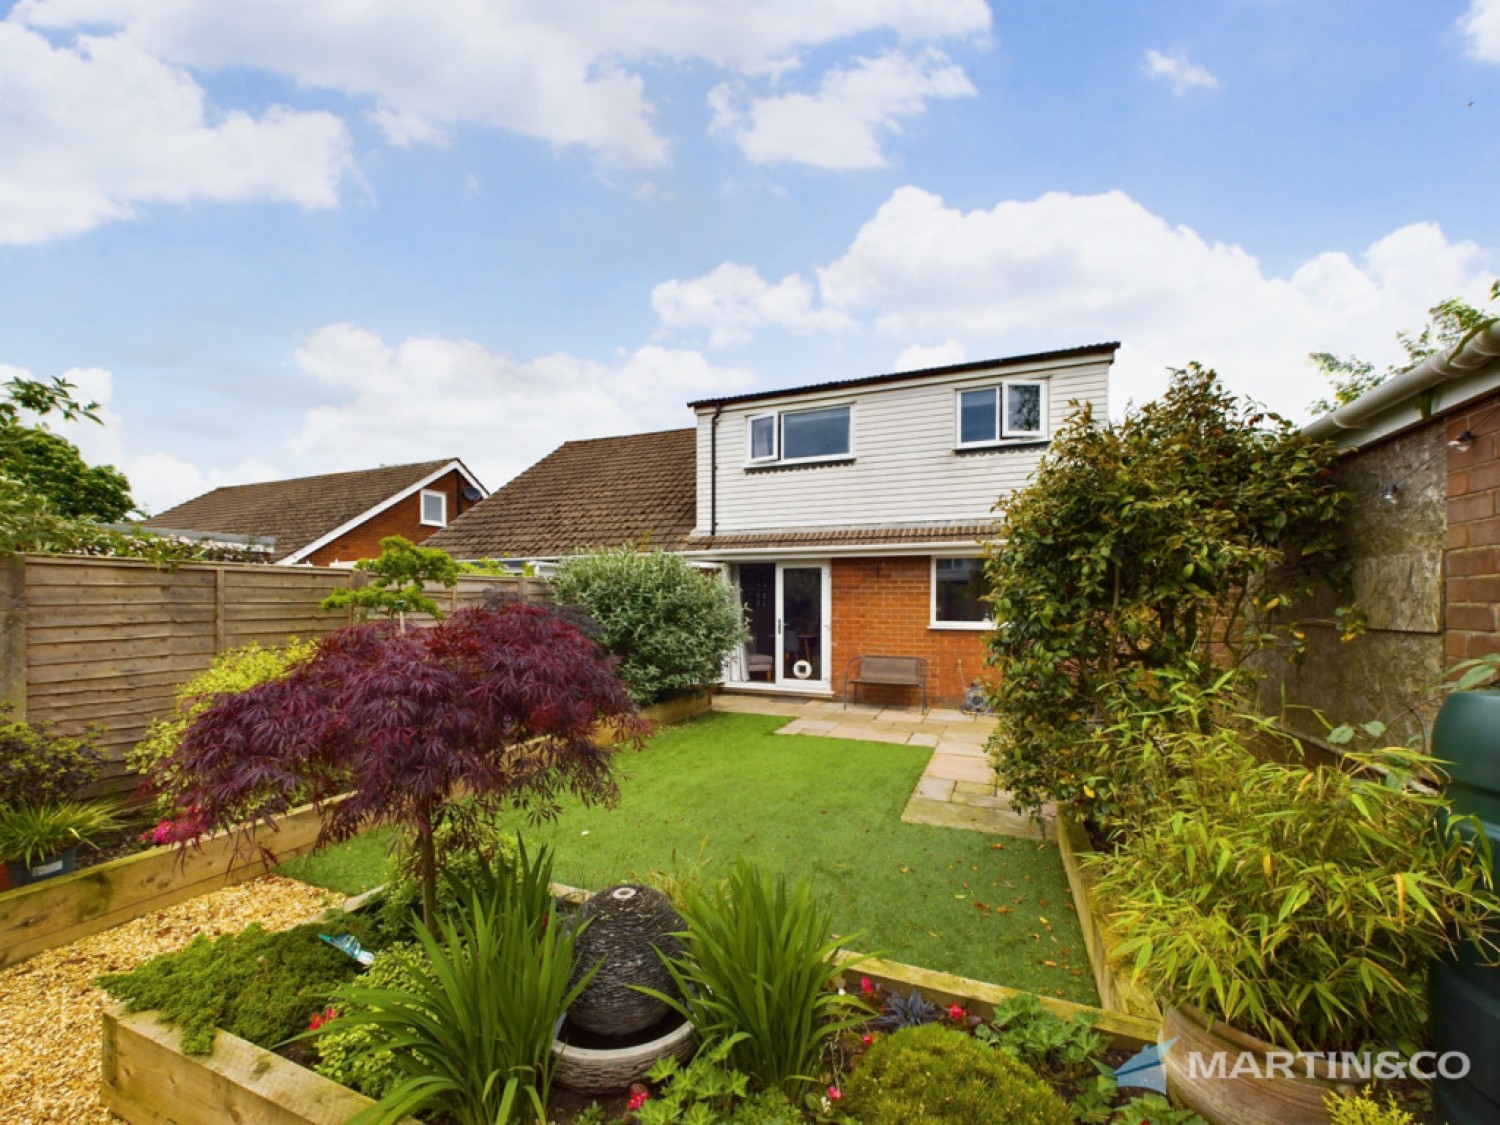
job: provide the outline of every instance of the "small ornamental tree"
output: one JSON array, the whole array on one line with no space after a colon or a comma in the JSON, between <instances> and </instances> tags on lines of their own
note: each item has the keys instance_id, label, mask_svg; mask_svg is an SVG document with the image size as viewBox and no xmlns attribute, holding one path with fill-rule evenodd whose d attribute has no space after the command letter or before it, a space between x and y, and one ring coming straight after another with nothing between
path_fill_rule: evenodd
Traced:
<instances>
[{"instance_id":1,"label":"small ornamental tree","mask_svg":"<svg viewBox=\"0 0 1500 1125\"><path fill-rule=\"evenodd\" d=\"M355 570L372 576L368 584L357 588L344 587L336 590L320 604L324 610L352 606L363 620L373 614L398 619L404 630L405 616L409 613L424 613L439 619L443 616L437 602L425 594L425 584L431 582L450 588L456 584L459 574L458 564L442 549L420 547L401 536L389 536L380 541L381 553L376 559L364 559L355 563Z\"/></svg>"},{"instance_id":2,"label":"small ornamental tree","mask_svg":"<svg viewBox=\"0 0 1500 1125\"><path fill-rule=\"evenodd\" d=\"M1058 435L1031 485L1002 503L997 542L987 566L997 630L990 641L991 660L1001 675L994 701L1001 720L991 749L1000 777L1022 806L1034 808L1053 798L1096 820L1108 820L1113 779L1101 766L1099 732L1124 715L1146 713L1183 687L1207 688L1255 651L1281 638L1296 652L1303 639L1283 608L1324 582L1339 586L1342 571L1335 535L1347 497L1332 478L1332 446L1307 442L1291 424L1225 392L1214 372L1194 365L1175 372L1168 393L1114 425L1081 411ZM1346 634L1358 625L1352 612L1340 611Z\"/></svg>"},{"instance_id":3,"label":"small ornamental tree","mask_svg":"<svg viewBox=\"0 0 1500 1125\"><path fill-rule=\"evenodd\" d=\"M282 677L221 698L195 719L168 765L177 782L176 804L195 809L204 828L270 825L299 792L307 792L324 812L317 847L343 841L372 826L399 824L409 835L423 897L424 922L433 925L437 872L434 833L446 821L456 847L507 803L527 807L540 817L554 814L558 795L568 791L591 803L615 799L610 748L597 741L601 724L611 724L625 739L638 745L645 728L606 654L578 630L544 607L510 604L495 610L464 608L432 628L402 632L390 621L353 626L324 637L317 654ZM260 808L251 824L234 825L238 812L252 796ZM353 791L339 803L321 803L347 786Z\"/></svg>"},{"instance_id":4,"label":"small ornamental tree","mask_svg":"<svg viewBox=\"0 0 1500 1125\"><path fill-rule=\"evenodd\" d=\"M634 699L643 706L720 679L724 658L746 636L742 608L730 589L676 555L627 547L571 557L561 564L551 583L557 602L577 604L597 623L599 643L620 661L620 671Z\"/></svg>"}]
</instances>

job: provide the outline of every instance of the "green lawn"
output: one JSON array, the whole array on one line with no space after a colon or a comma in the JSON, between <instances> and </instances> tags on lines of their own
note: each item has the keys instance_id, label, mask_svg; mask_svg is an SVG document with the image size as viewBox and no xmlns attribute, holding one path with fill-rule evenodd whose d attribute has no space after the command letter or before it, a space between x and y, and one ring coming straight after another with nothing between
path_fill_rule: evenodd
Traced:
<instances>
[{"instance_id":1,"label":"green lawn","mask_svg":"<svg viewBox=\"0 0 1500 1125\"><path fill-rule=\"evenodd\" d=\"M931 753L928 748L775 734L786 718L714 713L655 735L640 753L625 751L617 760L621 800L613 810L567 803L559 820L536 827L514 820L529 840L546 840L555 846L557 879L591 889L644 876L648 871L714 874L724 872L737 853L808 880L833 910L836 925L852 947L913 964L1089 1003L1098 1002L1057 848L1037 841L901 823L898 817ZM320 854L287 862L283 873L347 893L368 889L384 877L384 834L372 834Z\"/></svg>"}]
</instances>

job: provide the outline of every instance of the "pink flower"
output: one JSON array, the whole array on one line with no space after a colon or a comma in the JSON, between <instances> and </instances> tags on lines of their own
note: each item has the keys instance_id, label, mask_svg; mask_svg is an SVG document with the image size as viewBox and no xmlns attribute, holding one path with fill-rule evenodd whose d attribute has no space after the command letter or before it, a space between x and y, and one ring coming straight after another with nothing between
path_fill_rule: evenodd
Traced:
<instances>
[{"instance_id":1,"label":"pink flower","mask_svg":"<svg viewBox=\"0 0 1500 1125\"><path fill-rule=\"evenodd\" d=\"M842 1093L840 1089L835 1085L830 1085L827 1089L827 1095L830 1100L837 1101L841 1099Z\"/></svg>"},{"instance_id":2,"label":"pink flower","mask_svg":"<svg viewBox=\"0 0 1500 1125\"><path fill-rule=\"evenodd\" d=\"M325 1024L330 1022L337 1018L338 1014L335 1008L330 1006L317 1013L313 1014L309 1022L309 1030L318 1030Z\"/></svg>"},{"instance_id":3,"label":"pink flower","mask_svg":"<svg viewBox=\"0 0 1500 1125\"><path fill-rule=\"evenodd\" d=\"M864 1034L861 1038L862 1043L866 1046L873 1044L873 1035L869 1034Z\"/></svg>"},{"instance_id":4,"label":"pink flower","mask_svg":"<svg viewBox=\"0 0 1500 1125\"><path fill-rule=\"evenodd\" d=\"M873 994L875 990L872 981L866 976L861 978L861 992L866 995Z\"/></svg>"},{"instance_id":5,"label":"pink flower","mask_svg":"<svg viewBox=\"0 0 1500 1125\"><path fill-rule=\"evenodd\" d=\"M955 1022L962 1021L967 1017L967 1011L955 1002L947 1010L948 1017Z\"/></svg>"},{"instance_id":6,"label":"pink flower","mask_svg":"<svg viewBox=\"0 0 1500 1125\"><path fill-rule=\"evenodd\" d=\"M648 1092L641 1090L631 1095L627 1104L627 1110L633 1112L642 1108L650 1096Z\"/></svg>"}]
</instances>

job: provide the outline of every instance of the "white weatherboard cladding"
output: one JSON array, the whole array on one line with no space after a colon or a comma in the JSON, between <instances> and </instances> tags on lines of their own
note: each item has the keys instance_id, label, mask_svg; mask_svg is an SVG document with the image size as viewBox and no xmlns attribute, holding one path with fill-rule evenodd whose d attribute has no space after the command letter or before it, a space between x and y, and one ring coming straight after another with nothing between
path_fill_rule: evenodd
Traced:
<instances>
[{"instance_id":1,"label":"white weatherboard cladding","mask_svg":"<svg viewBox=\"0 0 1500 1125\"><path fill-rule=\"evenodd\" d=\"M1045 446L956 453L955 392L960 389L992 385L1000 379L1048 381L1048 437L1062 427L1071 412L1070 401L1092 402L1097 416L1107 416L1108 360L1094 356L1073 363L1007 366L988 372L969 371L949 376L923 376L912 380L767 398L726 407L718 419L717 532L721 535L757 531L886 525L940 521L979 522L991 518L995 501L1026 483L1045 452ZM853 408L853 462L746 471L749 416L763 412L848 404ZM713 408L697 412L697 534L708 534L710 521L710 443Z\"/></svg>"}]
</instances>

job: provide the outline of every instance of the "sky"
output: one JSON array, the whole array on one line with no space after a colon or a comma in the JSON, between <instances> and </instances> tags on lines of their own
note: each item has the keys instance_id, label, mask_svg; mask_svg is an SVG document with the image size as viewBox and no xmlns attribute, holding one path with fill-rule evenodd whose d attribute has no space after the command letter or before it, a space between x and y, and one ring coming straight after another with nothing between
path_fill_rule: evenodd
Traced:
<instances>
[{"instance_id":1,"label":"sky","mask_svg":"<svg viewBox=\"0 0 1500 1125\"><path fill-rule=\"evenodd\" d=\"M1110 412L1161 393L1171 369L1195 360L1216 368L1230 387L1300 421L1326 389L1306 353L1358 354L1382 366L1401 357L1395 336L1449 296L1481 304L1500 268L1500 0L995 0L360 0L0 0L0 377L68 378L103 406L104 426L67 429L88 457L123 469L150 513L220 485L458 456L493 490L566 440L691 425L691 399L1120 340Z\"/></svg>"}]
</instances>

